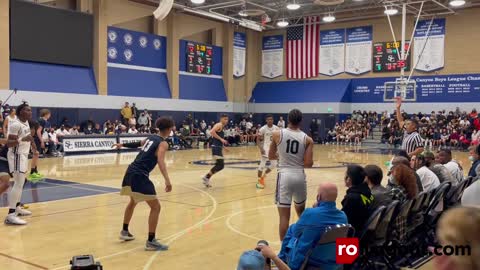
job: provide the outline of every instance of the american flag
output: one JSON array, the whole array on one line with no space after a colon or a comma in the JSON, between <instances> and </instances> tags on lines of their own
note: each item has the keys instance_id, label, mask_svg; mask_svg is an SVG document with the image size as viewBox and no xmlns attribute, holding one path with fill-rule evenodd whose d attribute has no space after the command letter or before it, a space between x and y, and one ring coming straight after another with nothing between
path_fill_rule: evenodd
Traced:
<instances>
[{"instance_id":1,"label":"american flag","mask_svg":"<svg viewBox=\"0 0 480 270\"><path fill-rule=\"evenodd\" d=\"M311 16L303 18L303 26L293 27L287 29L287 79L303 79L317 76L319 71L319 24L318 26L319 16Z\"/></svg>"}]
</instances>

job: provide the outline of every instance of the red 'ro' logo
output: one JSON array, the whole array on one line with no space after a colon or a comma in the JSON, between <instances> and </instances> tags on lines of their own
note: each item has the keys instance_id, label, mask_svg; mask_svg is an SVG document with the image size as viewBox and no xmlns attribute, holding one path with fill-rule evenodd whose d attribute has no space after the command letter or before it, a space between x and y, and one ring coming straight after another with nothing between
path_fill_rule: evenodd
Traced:
<instances>
[{"instance_id":1,"label":"red 'ro' logo","mask_svg":"<svg viewBox=\"0 0 480 270\"><path fill-rule=\"evenodd\" d=\"M357 238L337 238L336 241L336 263L339 264L351 264L358 258L359 254L359 239Z\"/></svg>"}]
</instances>

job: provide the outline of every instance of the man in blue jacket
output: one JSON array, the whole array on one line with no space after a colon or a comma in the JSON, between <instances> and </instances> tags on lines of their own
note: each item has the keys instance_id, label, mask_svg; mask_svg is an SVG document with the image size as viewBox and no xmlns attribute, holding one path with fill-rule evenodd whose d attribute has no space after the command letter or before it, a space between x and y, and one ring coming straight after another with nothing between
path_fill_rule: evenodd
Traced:
<instances>
[{"instance_id":1,"label":"man in blue jacket","mask_svg":"<svg viewBox=\"0 0 480 270\"><path fill-rule=\"evenodd\" d=\"M336 208L336 200L338 192L336 185L331 183L322 183L318 189L317 201L312 208L306 209L298 221L290 226L282 243L282 247L279 256L292 270L296 270L300 269L309 250L314 249L309 259L308 265L321 268L323 270L337 269L336 258L336 251L335 243L327 244L321 246L315 247L327 227L340 224L347 224L347 218L344 212Z\"/></svg>"}]
</instances>

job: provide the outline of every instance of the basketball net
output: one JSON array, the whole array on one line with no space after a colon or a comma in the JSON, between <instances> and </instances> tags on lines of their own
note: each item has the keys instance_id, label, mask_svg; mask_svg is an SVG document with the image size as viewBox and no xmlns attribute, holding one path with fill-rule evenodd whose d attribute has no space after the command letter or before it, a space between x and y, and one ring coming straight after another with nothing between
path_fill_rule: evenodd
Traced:
<instances>
[{"instance_id":1,"label":"basketball net","mask_svg":"<svg viewBox=\"0 0 480 270\"><path fill-rule=\"evenodd\" d=\"M407 91L409 85L413 85L414 93L416 85L414 81L411 81L411 78L422 56L429 39L431 27L433 23L434 17L433 16L428 27L426 34L426 39L420 52L415 62L415 66L412 67L410 73L407 78L405 74L406 64L401 69L401 74L399 78L395 81L395 89L394 96L401 96L404 100L407 95ZM406 62L413 44L414 40L414 36L420 17L421 17L424 4L424 1L422 1L418 13L416 17L415 25L412 31L410 39L410 45L406 51L405 48L405 43L406 45L405 34L406 30L407 4L405 3L402 4L402 18L401 41L400 48L396 50L399 62ZM388 13L386 13L394 43L397 44L397 39L394 31L390 16ZM385 4L385 10L389 9Z\"/></svg>"}]
</instances>

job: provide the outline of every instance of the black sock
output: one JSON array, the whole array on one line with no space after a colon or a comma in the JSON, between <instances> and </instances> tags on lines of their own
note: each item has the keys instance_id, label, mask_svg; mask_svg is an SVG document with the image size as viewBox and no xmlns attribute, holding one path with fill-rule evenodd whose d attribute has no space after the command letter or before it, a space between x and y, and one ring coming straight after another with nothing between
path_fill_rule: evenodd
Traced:
<instances>
[{"instance_id":1,"label":"black sock","mask_svg":"<svg viewBox=\"0 0 480 270\"><path fill-rule=\"evenodd\" d=\"M129 224L123 224L123 229L124 231L128 231L128 228Z\"/></svg>"},{"instance_id":2,"label":"black sock","mask_svg":"<svg viewBox=\"0 0 480 270\"><path fill-rule=\"evenodd\" d=\"M148 233L148 241L152 241L155 237L155 233Z\"/></svg>"},{"instance_id":3,"label":"black sock","mask_svg":"<svg viewBox=\"0 0 480 270\"><path fill-rule=\"evenodd\" d=\"M31 174L36 173L38 173L37 168L38 167L32 167L31 170Z\"/></svg>"},{"instance_id":4,"label":"black sock","mask_svg":"<svg viewBox=\"0 0 480 270\"><path fill-rule=\"evenodd\" d=\"M15 213L16 210L14 209L9 209L8 215L9 214Z\"/></svg>"}]
</instances>

